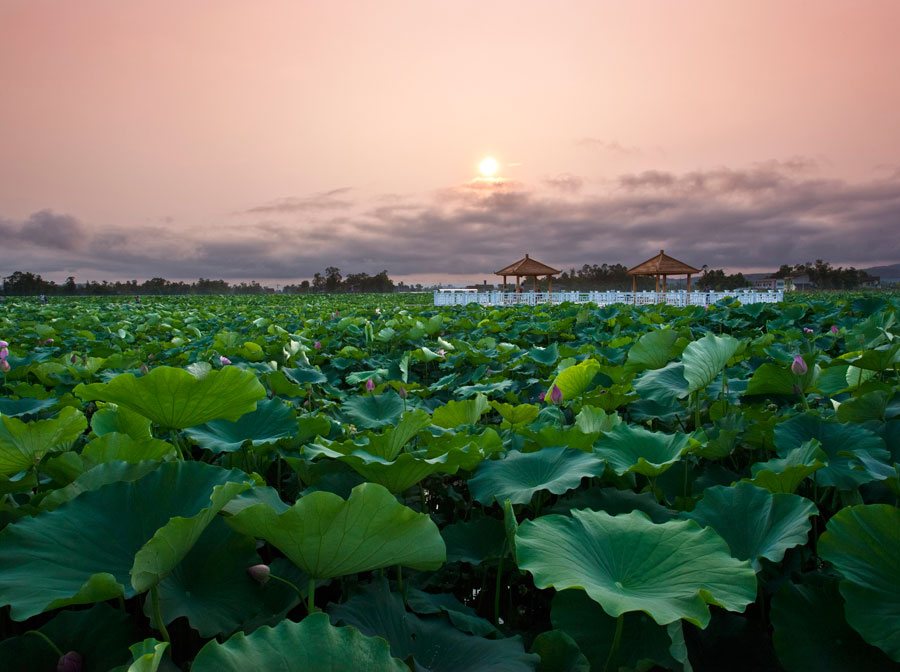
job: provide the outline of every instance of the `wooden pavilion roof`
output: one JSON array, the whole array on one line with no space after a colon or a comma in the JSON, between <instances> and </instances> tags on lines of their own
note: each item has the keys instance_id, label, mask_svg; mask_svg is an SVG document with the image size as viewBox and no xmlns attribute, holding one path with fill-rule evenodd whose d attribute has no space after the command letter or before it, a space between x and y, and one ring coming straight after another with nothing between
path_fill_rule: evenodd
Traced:
<instances>
[{"instance_id":1,"label":"wooden pavilion roof","mask_svg":"<svg viewBox=\"0 0 900 672\"><path fill-rule=\"evenodd\" d=\"M529 257L526 252L525 257L502 269L495 272L496 275L503 276L538 276L553 275L561 273L560 271Z\"/></svg>"},{"instance_id":2,"label":"wooden pavilion roof","mask_svg":"<svg viewBox=\"0 0 900 672\"><path fill-rule=\"evenodd\" d=\"M698 274L701 270L688 265L665 254L661 249L659 254L626 271L630 275L649 275L651 276L662 275Z\"/></svg>"}]
</instances>

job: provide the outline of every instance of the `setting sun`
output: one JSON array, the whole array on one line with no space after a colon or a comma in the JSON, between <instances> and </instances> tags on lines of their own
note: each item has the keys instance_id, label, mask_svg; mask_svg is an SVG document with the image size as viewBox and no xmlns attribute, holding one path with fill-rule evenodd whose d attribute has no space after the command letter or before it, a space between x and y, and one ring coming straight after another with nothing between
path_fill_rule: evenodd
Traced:
<instances>
[{"instance_id":1,"label":"setting sun","mask_svg":"<svg viewBox=\"0 0 900 672\"><path fill-rule=\"evenodd\" d=\"M479 170L484 177L491 177L496 173L499 167L498 161L491 157L485 157L479 165Z\"/></svg>"}]
</instances>

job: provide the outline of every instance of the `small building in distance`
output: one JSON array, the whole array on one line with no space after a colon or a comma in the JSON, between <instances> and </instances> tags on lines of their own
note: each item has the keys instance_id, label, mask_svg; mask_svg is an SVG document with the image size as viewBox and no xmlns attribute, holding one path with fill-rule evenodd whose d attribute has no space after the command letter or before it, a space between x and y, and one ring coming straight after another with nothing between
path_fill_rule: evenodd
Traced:
<instances>
[{"instance_id":1,"label":"small building in distance","mask_svg":"<svg viewBox=\"0 0 900 672\"><path fill-rule=\"evenodd\" d=\"M785 290L785 278L767 277L756 279L755 284L755 289L760 290Z\"/></svg>"},{"instance_id":2,"label":"small building in distance","mask_svg":"<svg viewBox=\"0 0 900 672\"><path fill-rule=\"evenodd\" d=\"M792 291L803 291L815 289L816 284L811 281L808 274L801 274L799 275L791 276L785 279L785 284L784 289Z\"/></svg>"}]
</instances>

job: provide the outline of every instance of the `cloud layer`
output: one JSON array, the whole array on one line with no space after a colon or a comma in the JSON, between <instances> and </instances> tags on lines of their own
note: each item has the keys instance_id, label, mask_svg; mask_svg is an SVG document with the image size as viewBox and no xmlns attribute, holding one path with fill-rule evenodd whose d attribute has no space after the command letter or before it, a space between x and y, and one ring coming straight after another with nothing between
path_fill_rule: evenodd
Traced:
<instances>
[{"instance_id":1,"label":"cloud layer","mask_svg":"<svg viewBox=\"0 0 900 672\"><path fill-rule=\"evenodd\" d=\"M572 175L549 177L538 187L504 180L482 180L435 192L427 197L367 196L349 188L279 199L188 227L177 221L139 228L91 226L71 215L42 210L21 221L0 218L0 232L7 255L0 268L4 276L15 270L29 270L51 276L77 270L87 277L121 278L144 277L300 280L333 264L346 272L389 270L392 276L438 275L484 277L527 253L559 269L601 263L637 264L662 249L694 266L776 269L780 264L825 259L834 263L860 267L900 261L900 175L854 183L815 177L814 164L802 158L735 169L724 168L679 174L657 170L626 174L599 186Z\"/></svg>"}]
</instances>

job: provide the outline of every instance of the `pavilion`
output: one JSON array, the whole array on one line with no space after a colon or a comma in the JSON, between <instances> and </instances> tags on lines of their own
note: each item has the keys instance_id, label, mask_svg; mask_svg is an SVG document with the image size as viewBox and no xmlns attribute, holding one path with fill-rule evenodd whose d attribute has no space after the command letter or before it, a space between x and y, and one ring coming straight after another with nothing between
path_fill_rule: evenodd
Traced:
<instances>
[{"instance_id":1,"label":"pavilion","mask_svg":"<svg viewBox=\"0 0 900 672\"><path fill-rule=\"evenodd\" d=\"M515 276L516 280L516 293L520 292L520 277L533 277L533 287L535 292L537 292L537 280L538 276L547 276L548 280L548 292L552 292L552 276L562 272L529 257L527 252L523 258L494 273L503 277L503 290L506 291L507 277L511 276Z\"/></svg>"},{"instance_id":2,"label":"pavilion","mask_svg":"<svg viewBox=\"0 0 900 672\"><path fill-rule=\"evenodd\" d=\"M656 276L656 293L660 292L660 276L662 279L662 292L666 292L666 279L668 275L687 275L687 292L691 291L691 274L701 273L700 269L688 265L665 254L664 250L660 250L659 254L628 270L627 273L633 277L633 293L637 293L637 275Z\"/></svg>"}]
</instances>

